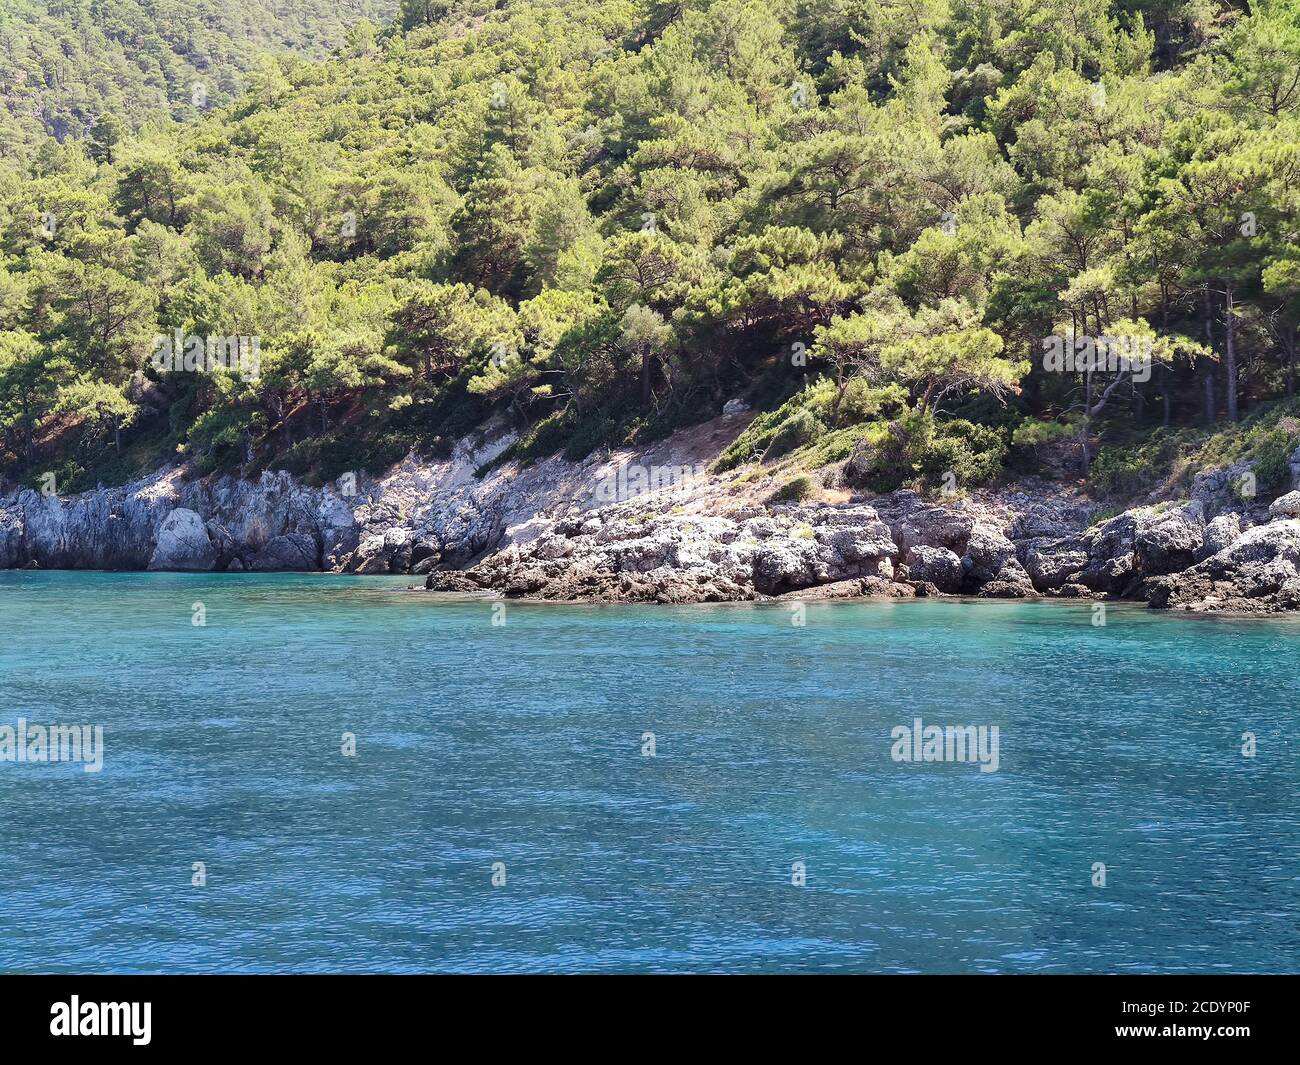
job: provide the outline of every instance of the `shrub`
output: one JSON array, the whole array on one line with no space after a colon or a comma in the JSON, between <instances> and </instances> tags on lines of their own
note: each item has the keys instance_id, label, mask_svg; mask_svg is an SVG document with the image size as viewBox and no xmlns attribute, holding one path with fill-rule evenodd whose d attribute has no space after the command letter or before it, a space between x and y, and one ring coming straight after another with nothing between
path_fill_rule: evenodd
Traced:
<instances>
[{"instance_id":1,"label":"shrub","mask_svg":"<svg viewBox=\"0 0 1300 1065\"><path fill-rule=\"evenodd\" d=\"M215 408L198 417L190 430L188 443L197 470L201 473L232 469L242 461L245 439L256 439L264 430L264 420L255 412L236 406Z\"/></svg>"},{"instance_id":2,"label":"shrub","mask_svg":"<svg viewBox=\"0 0 1300 1065\"><path fill-rule=\"evenodd\" d=\"M878 493L891 492L915 480L918 472L914 457L915 450L924 450L933 428L933 422L910 411L901 418L869 429L846 464L845 479L850 485Z\"/></svg>"},{"instance_id":3,"label":"shrub","mask_svg":"<svg viewBox=\"0 0 1300 1065\"><path fill-rule=\"evenodd\" d=\"M29 473L23 482L25 486L40 491L46 487L48 473L54 473L53 487L56 494L68 494L84 490L85 469L72 459L68 459L48 471L36 471Z\"/></svg>"},{"instance_id":4,"label":"shrub","mask_svg":"<svg viewBox=\"0 0 1300 1065\"><path fill-rule=\"evenodd\" d=\"M771 494L768 501L772 503L801 502L809 497L815 490L815 484L809 476L801 475L787 482Z\"/></svg>"},{"instance_id":5,"label":"shrub","mask_svg":"<svg viewBox=\"0 0 1300 1065\"><path fill-rule=\"evenodd\" d=\"M776 409L758 415L732 444L727 447L713 465L713 472L724 472L735 468L751 460L761 453L768 451L778 431L786 421L805 408L815 396L819 386L810 386L792 397Z\"/></svg>"},{"instance_id":6,"label":"shrub","mask_svg":"<svg viewBox=\"0 0 1300 1065\"><path fill-rule=\"evenodd\" d=\"M1280 424L1259 436L1252 448L1255 464L1254 469L1258 487L1268 491L1277 491L1290 486L1291 478L1289 459L1300 445L1300 433L1290 430L1289 426Z\"/></svg>"},{"instance_id":7,"label":"shrub","mask_svg":"<svg viewBox=\"0 0 1300 1065\"><path fill-rule=\"evenodd\" d=\"M809 443L825 430L826 426L808 411L804 410L796 413L781 423L773 435L764 455L765 460L775 459Z\"/></svg>"},{"instance_id":8,"label":"shrub","mask_svg":"<svg viewBox=\"0 0 1300 1065\"><path fill-rule=\"evenodd\" d=\"M1002 468L1008 449L1003 433L989 427L959 419L939 424L928 450L921 458L921 471L928 482L941 480L947 472L952 471L959 485L970 486L985 484L995 478Z\"/></svg>"},{"instance_id":9,"label":"shrub","mask_svg":"<svg viewBox=\"0 0 1300 1065\"><path fill-rule=\"evenodd\" d=\"M1153 431L1145 440L1114 444L1102 448L1092 463L1089 473L1089 481L1107 494L1134 495L1151 489L1168 476L1180 452L1183 441L1178 433L1161 428Z\"/></svg>"},{"instance_id":10,"label":"shrub","mask_svg":"<svg viewBox=\"0 0 1300 1065\"><path fill-rule=\"evenodd\" d=\"M937 422L928 414L910 410L906 414L882 427L875 427L866 434L846 466L845 477L851 485L880 493L889 492L920 480L932 485L938 484L950 470L960 485L969 486L987 483L999 473L1007 453L1007 444L1002 431L962 420Z\"/></svg>"},{"instance_id":11,"label":"shrub","mask_svg":"<svg viewBox=\"0 0 1300 1065\"><path fill-rule=\"evenodd\" d=\"M713 466L713 472L726 472L761 455L773 459L814 443L818 448L809 458L818 463L838 461L847 456L863 434L860 427L875 424L885 411L901 409L905 393L896 384L877 388L863 381L850 381L836 409L836 389L833 381L823 378L801 390L776 409L758 415L738 438L725 450ZM833 438L834 446L822 447Z\"/></svg>"}]
</instances>

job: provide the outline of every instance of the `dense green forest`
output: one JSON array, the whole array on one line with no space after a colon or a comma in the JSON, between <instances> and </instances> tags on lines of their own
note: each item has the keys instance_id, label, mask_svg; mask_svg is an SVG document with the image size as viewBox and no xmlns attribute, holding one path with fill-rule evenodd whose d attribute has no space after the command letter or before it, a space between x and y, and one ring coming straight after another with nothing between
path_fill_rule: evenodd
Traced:
<instances>
[{"instance_id":1,"label":"dense green forest","mask_svg":"<svg viewBox=\"0 0 1300 1065\"><path fill-rule=\"evenodd\" d=\"M1133 489L1218 431L1282 470L1300 435L1292 404L1300 301L1300 0L1245 5L1190 0L406 0L393 27L359 26L329 60L263 59L237 100L130 136L95 130L83 141L45 139L0 168L0 461L13 477L57 468L63 486L115 481L180 456L204 470L281 466L312 479L395 461L412 448L437 453L496 414L520 428L518 458L652 439L741 397L763 411L721 465L803 451L813 463L853 457L855 483L880 490L953 471L963 486L1034 467L1046 451L1065 446L1100 487ZM6 99L28 99L8 75Z\"/></svg>"},{"instance_id":2,"label":"dense green forest","mask_svg":"<svg viewBox=\"0 0 1300 1065\"><path fill-rule=\"evenodd\" d=\"M0 154L30 153L45 135L61 139L97 133L101 139L138 129L151 119L191 119L206 108L221 106L233 99L255 74L264 52L283 48L318 58L345 42L348 29L364 19L386 21L396 9L396 0L0 0Z\"/></svg>"}]
</instances>

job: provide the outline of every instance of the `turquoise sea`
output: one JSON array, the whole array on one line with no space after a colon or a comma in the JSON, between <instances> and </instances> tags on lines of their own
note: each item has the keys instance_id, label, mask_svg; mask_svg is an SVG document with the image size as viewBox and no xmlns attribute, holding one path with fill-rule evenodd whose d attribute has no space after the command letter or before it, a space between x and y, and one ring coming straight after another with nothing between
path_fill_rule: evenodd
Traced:
<instances>
[{"instance_id":1,"label":"turquoise sea","mask_svg":"<svg viewBox=\"0 0 1300 1065\"><path fill-rule=\"evenodd\" d=\"M809 603L802 628L786 604L676 608L536 605L443 599L407 590L408 577L0 573L0 723L102 725L105 762L97 774L77 764L0 761L0 972L530 971L1202 972L1300 971L1300 621L1188 620L1117 606L1095 627L1091 603ZM920 718L926 724L999 726L999 765L894 762L890 730ZM344 732L355 735L356 756L342 754Z\"/></svg>"}]
</instances>

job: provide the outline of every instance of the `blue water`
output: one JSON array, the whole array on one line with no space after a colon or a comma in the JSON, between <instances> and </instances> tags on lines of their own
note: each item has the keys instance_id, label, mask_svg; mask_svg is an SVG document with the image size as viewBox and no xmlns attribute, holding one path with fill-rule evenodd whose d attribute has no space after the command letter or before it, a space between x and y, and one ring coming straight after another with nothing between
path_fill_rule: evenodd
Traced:
<instances>
[{"instance_id":1,"label":"blue water","mask_svg":"<svg viewBox=\"0 0 1300 1065\"><path fill-rule=\"evenodd\" d=\"M1300 621L1196 621L1114 606L1095 628L1090 604L950 603L809 604L802 629L782 604L670 608L508 604L500 626L488 601L451 601L406 591L407 577L0 573L0 722L103 724L105 768L0 762L0 971L653 971L1114 972L1295 971L1300 969ZM890 729L920 716L926 723L999 725L1001 767L891 761ZM1244 731L1257 735L1257 757L1241 756ZM356 757L340 753L343 731L356 734ZM1106 887L1092 886L1092 863L1106 863ZM191 885L195 861L206 864L207 885ZM791 884L794 862L806 864L806 886ZM645 731L655 733L656 757L641 754ZM206 608L206 626L191 624L195 602Z\"/></svg>"}]
</instances>

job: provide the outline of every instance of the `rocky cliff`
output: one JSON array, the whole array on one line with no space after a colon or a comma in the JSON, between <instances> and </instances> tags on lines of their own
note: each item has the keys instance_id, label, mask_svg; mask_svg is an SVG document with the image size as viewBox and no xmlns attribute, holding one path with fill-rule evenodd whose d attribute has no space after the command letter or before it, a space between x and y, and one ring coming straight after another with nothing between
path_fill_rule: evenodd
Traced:
<instances>
[{"instance_id":1,"label":"rocky cliff","mask_svg":"<svg viewBox=\"0 0 1300 1065\"><path fill-rule=\"evenodd\" d=\"M190 478L178 467L128 485L61 498L25 489L0 498L0 567L139 569L207 571L319 570L426 575L426 588L558 600L690 602L786 597L957 595L1018 598L1038 596L1126 599L1191 611L1267 612L1300 608L1300 491L1257 505L1235 499L1221 470L1197 478L1190 499L1161 501L1097 521L1097 505L1071 489L1043 481L946 499L905 492L804 505L766 503L744 476L706 477L704 466L739 430L733 415L641 451L617 453L570 464L556 457L522 469L510 462L483 473L511 439L506 435L464 444L442 462L410 458L379 478L347 476L324 487L310 487L279 471L248 480L231 477Z\"/></svg>"}]
</instances>

